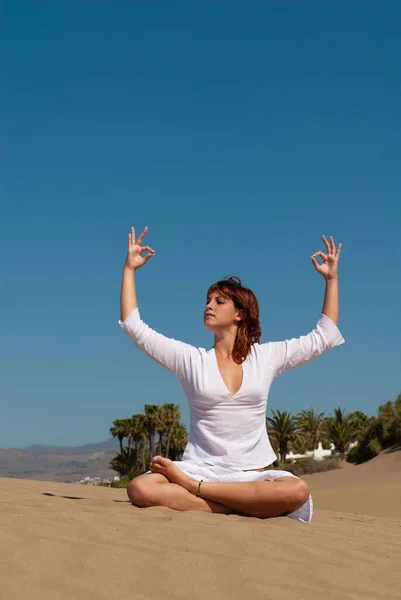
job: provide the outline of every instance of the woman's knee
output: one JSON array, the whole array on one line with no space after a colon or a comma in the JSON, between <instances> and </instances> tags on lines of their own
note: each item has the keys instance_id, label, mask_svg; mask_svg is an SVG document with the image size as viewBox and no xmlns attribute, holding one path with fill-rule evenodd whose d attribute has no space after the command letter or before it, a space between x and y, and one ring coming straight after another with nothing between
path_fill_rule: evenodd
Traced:
<instances>
[{"instance_id":1,"label":"woman's knee","mask_svg":"<svg viewBox=\"0 0 401 600\"><path fill-rule=\"evenodd\" d=\"M159 485L165 478L159 481L155 481L152 475L148 474L144 474L137 477L130 482L127 488L127 494L129 499L135 506L143 508L153 506L155 505L155 491L154 486Z\"/></svg>"},{"instance_id":2,"label":"woman's knee","mask_svg":"<svg viewBox=\"0 0 401 600\"><path fill-rule=\"evenodd\" d=\"M291 512L298 509L300 507L307 501L310 495L310 491L308 486L304 480L297 479L288 491L288 496L287 501Z\"/></svg>"},{"instance_id":3,"label":"woman's knee","mask_svg":"<svg viewBox=\"0 0 401 600\"><path fill-rule=\"evenodd\" d=\"M139 506L144 500L143 487L144 487L139 480L140 478L138 477L132 480L131 480L127 487L127 493L128 497L132 504Z\"/></svg>"}]
</instances>

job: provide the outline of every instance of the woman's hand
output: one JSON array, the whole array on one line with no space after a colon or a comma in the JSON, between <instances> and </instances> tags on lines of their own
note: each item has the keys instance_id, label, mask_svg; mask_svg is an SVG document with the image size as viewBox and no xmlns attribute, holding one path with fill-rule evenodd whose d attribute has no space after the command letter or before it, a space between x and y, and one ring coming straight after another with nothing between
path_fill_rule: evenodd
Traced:
<instances>
[{"instance_id":1,"label":"woman's hand","mask_svg":"<svg viewBox=\"0 0 401 600\"><path fill-rule=\"evenodd\" d=\"M143 231L136 241L135 238L135 232L134 227L131 227L131 233L128 234L128 247L127 256L125 264L125 267L133 271L135 271L148 262L151 257L155 255L155 251L149 246L141 246L141 245L148 230L146 226ZM141 256L144 252L148 252L145 256Z\"/></svg>"},{"instance_id":2,"label":"woman's hand","mask_svg":"<svg viewBox=\"0 0 401 600\"><path fill-rule=\"evenodd\" d=\"M338 265L342 244L340 243L336 249L333 237L330 235L330 244L323 234L322 238L326 248L326 253L319 251L313 254L311 258L313 264L318 273L322 275L327 280L336 279L338 275ZM317 256L321 257L323 262L319 263L316 259Z\"/></svg>"}]
</instances>

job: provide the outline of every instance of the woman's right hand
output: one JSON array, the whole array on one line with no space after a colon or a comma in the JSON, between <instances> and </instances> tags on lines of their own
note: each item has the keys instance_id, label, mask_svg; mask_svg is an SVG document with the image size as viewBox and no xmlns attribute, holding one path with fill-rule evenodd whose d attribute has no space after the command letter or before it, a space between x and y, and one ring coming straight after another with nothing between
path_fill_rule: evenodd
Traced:
<instances>
[{"instance_id":1,"label":"woman's right hand","mask_svg":"<svg viewBox=\"0 0 401 600\"><path fill-rule=\"evenodd\" d=\"M151 257L155 255L155 251L149 246L143 246L141 245L148 230L146 226L143 231L136 241L135 236L135 232L134 227L131 227L131 233L128 234L128 247L127 256L125 264L125 267L133 271L135 271L148 262ZM145 256L141 256L144 252L148 252Z\"/></svg>"}]
</instances>

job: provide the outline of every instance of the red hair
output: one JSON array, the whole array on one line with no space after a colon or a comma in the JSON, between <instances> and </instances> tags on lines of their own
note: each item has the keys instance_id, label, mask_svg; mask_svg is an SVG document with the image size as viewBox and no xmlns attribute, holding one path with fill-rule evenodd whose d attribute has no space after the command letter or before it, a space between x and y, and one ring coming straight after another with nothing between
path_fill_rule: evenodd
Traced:
<instances>
[{"instance_id":1,"label":"red hair","mask_svg":"<svg viewBox=\"0 0 401 600\"><path fill-rule=\"evenodd\" d=\"M217 293L231 300L237 310L241 310L241 320L238 324L238 329L232 354L234 362L241 365L250 352L251 348L254 343L259 343L261 335L261 327L259 321L259 304L255 295L250 289L243 287L241 281L238 277L233 276L215 283L208 289L208 296L212 293Z\"/></svg>"}]
</instances>

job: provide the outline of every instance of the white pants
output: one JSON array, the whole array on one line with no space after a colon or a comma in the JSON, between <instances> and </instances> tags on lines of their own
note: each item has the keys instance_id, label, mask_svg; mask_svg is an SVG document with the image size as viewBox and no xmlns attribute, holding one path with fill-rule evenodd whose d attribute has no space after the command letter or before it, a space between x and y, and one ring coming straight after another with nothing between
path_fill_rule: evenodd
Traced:
<instances>
[{"instance_id":1,"label":"white pants","mask_svg":"<svg viewBox=\"0 0 401 600\"><path fill-rule=\"evenodd\" d=\"M206 482L239 482L262 481L269 478L274 479L285 476L298 478L290 472L276 470L266 470L261 472L255 471L233 471L224 467L203 464L199 465L190 461L174 461L174 464L187 475L198 481L202 480ZM297 520L303 523L308 523L312 520L313 510L313 506L312 497L309 495L309 499L297 510L287 515L289 517Z\"/></svg>"}]
</instances>

